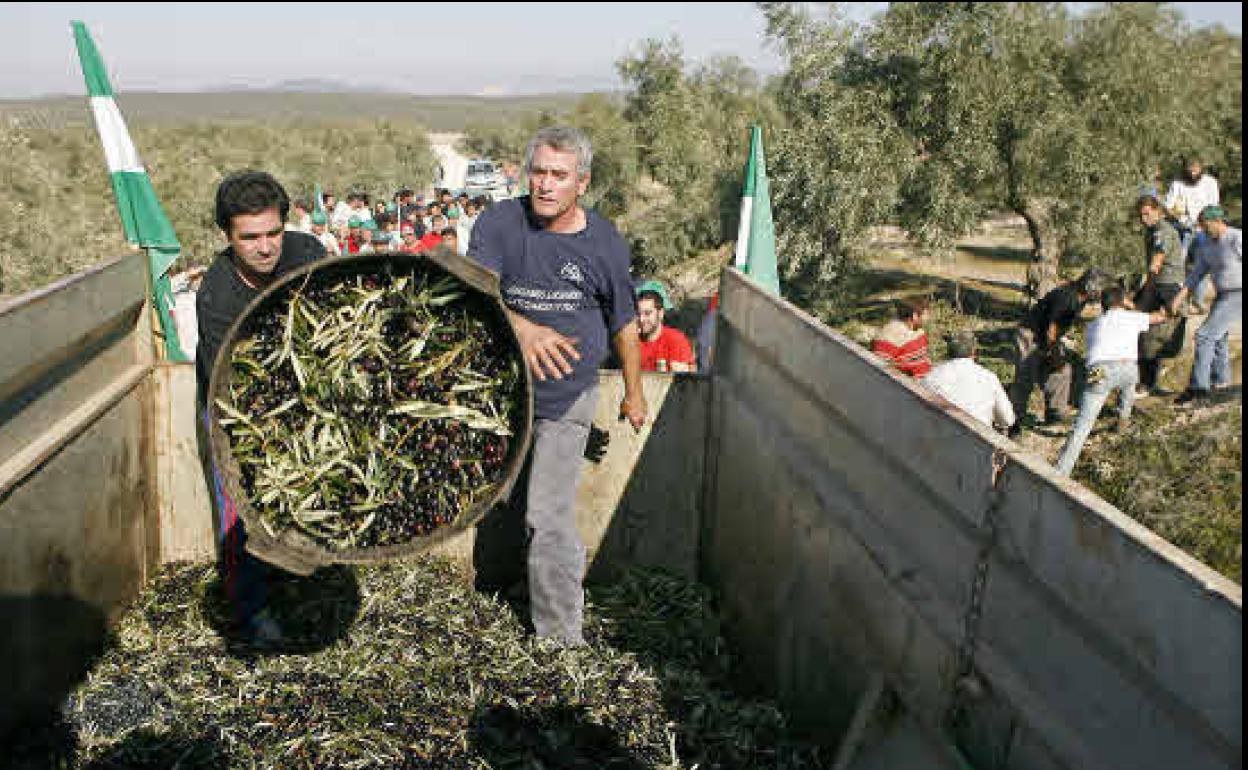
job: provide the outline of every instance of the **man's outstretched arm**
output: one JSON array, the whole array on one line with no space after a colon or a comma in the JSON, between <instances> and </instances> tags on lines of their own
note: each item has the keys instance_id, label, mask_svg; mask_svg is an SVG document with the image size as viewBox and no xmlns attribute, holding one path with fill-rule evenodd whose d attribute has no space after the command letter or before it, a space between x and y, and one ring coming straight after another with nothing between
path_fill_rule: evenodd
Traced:
<instances>
[{"instance_id":1,"label":"man's outstretched arm","mask_svg":"<svg viewBox=\"0 0 1248 770\"><path fill-rule=\"evenodd\" d=\"M648 409L642 390L640 368L640 348L638 331L635 323L628 322L624 324L614 336L613 343L621 363L624 378L625 392L620 407L620 415L622 419L627 419L635 430L639 431L646 421Z\"/></svg>"}]
</instances>

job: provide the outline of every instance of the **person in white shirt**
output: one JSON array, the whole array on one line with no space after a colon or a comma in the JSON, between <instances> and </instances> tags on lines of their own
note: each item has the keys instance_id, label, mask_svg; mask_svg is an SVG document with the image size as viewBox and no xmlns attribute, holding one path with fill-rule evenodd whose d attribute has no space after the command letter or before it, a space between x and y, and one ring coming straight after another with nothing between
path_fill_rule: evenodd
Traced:
<instances>
[{"instance_id":1,"label":"person in white shirt","mask_svg":"<svg viewBox=\"0 0 1248 770\"><path fill-rule=\"evenodd\" d=\"M353 208L347 201L339 200L334 206L330 215L330 224L335 228L346 226L349 220L353 215Z\"/></svg>"},{"instance_id":2,"label":"person in white shirt","mask_svg":"<svg viewBox=\"0 0 1248 770\"><path fill-rule=\"evenodd\" d=\"M311 233L311 224L309 210L309 205L304 199L296 199L291 202L291 207L289 216L284 226L284 230L298 232Z\"/></svg>"},{"instance_id":3,"label":"person in white shirt","mask_svg":"<svg viewBox=\"0 0 1248 770\"><path fill-rule=\"evenodd\" d=\"M457 206L453 206L448 210L447 221L447 228L455 231L455 237L457 245L457 253L462 256L466 256L467 248L471 234L470 228L465 226L461 217L461 211Z\"/></svg>"},{"instance_id":4,"label":"person in white shirt","mask_svg":"<svg viewBox=\"0 0 1248 770\"><path fill-rule=\"evenodd\" d=\"M967 331L960 331L947 336L948 360L934 367L922 382L926 387L949 401L983 424L1005 430L1014 423L1015 417L1011 402L997 375L975 361L977 349L974 333Z\"/></svg>"},{"instance_id":5,"label":"person in white shirt","mask_svg":"<svg viewBox=\"0 0 1248 770\"><path fill-rule=\"evenodd\" d=\"M375 222L373 212L369 206L368 196L362 193L355 192L348 195L348 204L350 208L350 217L358 218L365 227Z\"/></svg>"},{"instance_id":6,"label":"person in white shirt","mask_svg":"<svg viewBox=\"0 0 1248 770\"><path fill-rule=\"evenodd\" d=\"M1209 174L1204 173L1203 164L1198 158L1188 157L1185 161L1184 175L1173 181L1168 189L1164 202L1167 212L1177 220L1185 251L1190 245L1191 238L1197 227L1198 215L1208 206L1220 204L1220 192L1217 180Z\"/></svg>"},{"instance_id":7,"label":"person in white shirt","mask_svg":"<svg viewBox=\"0 0 1248 770\"><path fill-rule=\"evenodd\" d=\"M1204 171L1201 159L1189 155L1185 160L1183 175L1173 181L1168 189L1164 203L1168 214L1174 218L1176 228L1180 236L1181 250L1188 271L1192 268L1195 245L1206 236L1198 227L1198 216L1206 207L1220 205L1220 191L1217 179ZM1204 313L1204 303L1209 293L1208 285L1197 289L1190 299L1193 311Z\"/></svg>"},{"instance_id":8,"label":"person in white shirt","mask_svg":"<svg viewBox=\"0 0 1248 770\"><path fill-rule=\"evenodd\" d=\"M1087 327L1086 386L1082 395L1078 416L1055 465L1060 474L1069 476L1105 402L1114 391L1118 391L1118 433L1126 432L1139 378L1138 363L1139 336L1148 330L1150 325L1162 322L1167 315L1164 309L1148 314L1129 309L1126 289L1121 286L1111 286L1102 293L1103 314Z\"/></svg>"}]
</instances>

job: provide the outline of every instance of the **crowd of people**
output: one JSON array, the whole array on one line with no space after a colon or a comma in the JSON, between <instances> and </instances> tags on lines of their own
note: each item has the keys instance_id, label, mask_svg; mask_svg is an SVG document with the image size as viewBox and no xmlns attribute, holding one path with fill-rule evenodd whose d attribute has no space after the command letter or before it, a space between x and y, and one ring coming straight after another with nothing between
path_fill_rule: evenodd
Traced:
<instances>
[{"instance_id":1,"label":"crowd of people","mask_svg":"<svg viewBox=\"0 0 1248 770\"><path fill-rule=\"evenodd\" d=\"M332 192L322 192L320 201L300 199L292 200L290 217L285 227L289 230L311 234L319 240L329 256L381 253L423 253L443 244L459 255L465 255L473 226L480 214L492 201L488 196L471 197L462 191L457 195L445 188L437 189L429 200L406 187L394 193L390 201L372 201L367 193L352 191L342 201Z\"/></svg>"},{"instance_id":2,"label":"crowd of people","mask_svg":"<svg viewBox=\"0 0 1248 770\"><path fill-rule=\"evenodd\" d=\"M928 307L923 299L897 302L896 317L878 331L871 349L897 371L922 381L929 388L983 423L1018 437L1022 431L1033 391L1039 385L1044 397L1044 423L1074 423L1057 460L1057 471L1069 476L1104 404L1116 394L1119 432L1126 432L1136 398L1174 396L1160 384L1164 360L1179 356L1185 343L1187 314L1206 311L1198 297L1207 281L1212 284L1215 298L1195 336L1195 356L1187 388L1173 400L1180 409L1208 405L1214 391L1231 386L1229 331L1242 317L1242 232L1227 222L1216 179L1206 173L1199 159L1187 158L1182 176L1173 182L1163 197L1157 187L1143 188L1134 206L1144 233L1143 280L1134 286L1092 267L1075 280L1043 290L1013 334L1014 379L1009 396L995 373L975 362L975 339L967 332L948 338L949 360L933 367L925 330ZM1078 410L1071 409L1075 355L1067 335L1094 302L1100 305L1100 314L1088 324ZM1038 274L1028 271L1029 287L1039 283Z\"/></svg>"},{"instance_id":3,"label":"crowd of people","mask_svg":"<svg viewBox=\"0 0 1248 770\"><path fill-rule=\"evenodd\" d=\"M462 256L467 256L473 227L480 215L492 202L488 196L471 197L461 192L457 197L448 189L437 189L429 201L405 187L395 193L392 201L370 204L370 195L352 191L341 201L331 192L322 193L322 207L314 210L307 200L292 200L286 230L311 234L320 242L328 256L385 253L420 254L442 245ZM688 337L678 329L664 323L666 313L672 311L673 305L665 287L657 279L638 282L634 293L637 306L637 324L640 335L643 372L693 372L699 369L693 346ZM709 352L709 342L703 339L702 349ZM705 338L712 333L708 327L700 333Z\"/></svg>"}]
</instances>

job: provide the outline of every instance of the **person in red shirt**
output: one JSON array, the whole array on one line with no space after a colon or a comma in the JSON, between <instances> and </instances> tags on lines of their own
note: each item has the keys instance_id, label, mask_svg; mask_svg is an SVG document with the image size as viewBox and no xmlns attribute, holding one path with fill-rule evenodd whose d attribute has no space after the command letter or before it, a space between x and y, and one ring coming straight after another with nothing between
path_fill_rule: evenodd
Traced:
<instances>
[{"instance_id":1,"label":"person in red shirt","mask_svg":"<svg viewBox=\"0 0 1248 770\"><path fill-rule=\"evenodd\" d=\"M402 243L398 249L400 253L411 254L417 253L421 250L419 244L419 240L416 235L414 226L409 223L404 223L400 230L402 239Z\"/></svg>"},{"instance_id":2,"label":"person in red shirt","mask_svg":"<svg viewBox=\"0 0 1248 770\"><path fill-rule=\"evenodd\" d=\"M429 231L418 240L416 251L421 252L430 250L442 243L443 238L441 233L447 227L447 221L445 217L440 214L435 214L431 219L431 226Z\"/></svg>"},{"instance_id":3,"label":"person in red shirt","mask_svg":"<svg viewBox=\"0 0 1248 770\"><path fill-rule=\"evenodd\" d=\"M897 317L881 328L871 345L871 350L902 373L917 378L925 377L932 368L928 347L928 339L923 327L928 315L928 301L924 298L910 299L897 302Z\"/></svg>"},{"instance_id":4,"label":"person in red shirt","mask_svg":"<svg viewBox=\"0 0 1248 770\"><path fill-rule=\"evenodd\" d=\"M349 255L358 254L363 243L361 220L355 217L351 217L348 222L348 235L344 242L343 253Z\"/></svg>"},{"instance_id":5,"label":"person in red shirt","mask_svg":"<svg viewBox=\"0 0 1248 770\"><path fill-rule=\"evenodd\" d=\"M663 324L666 309L671 309L660 286L655 286L656 282L648 282L640 287L637 296L637 321L640 335L641 371L691 372L695 370L695 359L691 343L681 331Z\"/></svg>"}]
</instances>

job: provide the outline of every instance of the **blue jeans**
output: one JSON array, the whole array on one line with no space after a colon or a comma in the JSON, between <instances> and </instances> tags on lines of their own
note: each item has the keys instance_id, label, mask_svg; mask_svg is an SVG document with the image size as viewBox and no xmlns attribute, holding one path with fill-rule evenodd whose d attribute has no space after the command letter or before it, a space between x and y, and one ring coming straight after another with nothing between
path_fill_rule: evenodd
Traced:
<instances>
[{"instance_id":1,"label":"blue jeans","mask_svg":"<svg viewBox=\"0 0 1248 770\"><path fill-rule=\"evenodd\" d=\"M274 569L245 550L246 536L243 522L225 488L220 474L210 454L206 459L211 474L214 513L217 517L218 572L231 608L234 622L240 627L245 627L267 602L267 579ZM208 435L208 414L205 408L202 412L202 420L205 436Z\"/></svg>"},{"instance_id":2,"label":"blue jeans","mask_svg":"<svg viewBox=\"0 0 1248 770\"><path fill-rule=\"evenodd\" d=\"M1099 363L1089 368L1087 384L1081 398L1079 412L1072 430L1057 461L1057 471L1063 475L1069 476L1105 402L1113 391L1119 390L1119 420L1129 419L1139 378L1137 361L1115 361Z\"/></svg>"},{"instance_id":3,"label":"blue jeans","mask_svg":"<svg viewBox=\"0 0 1248 770\"><path fill-rule=\"evenodd\" d=\"M1242 317L1242 289L1218 293L1208 316L1195 335L1195 356L1189 384L1191 390L1208 391L1212 385L1229 385L1231 380L1231 371L1229 353L1229 328Z\"/></svg>"}]
</instances>

